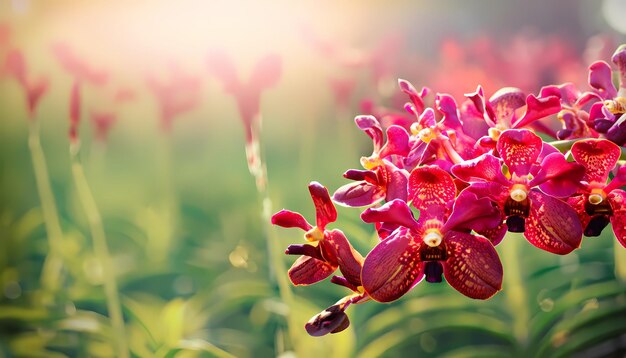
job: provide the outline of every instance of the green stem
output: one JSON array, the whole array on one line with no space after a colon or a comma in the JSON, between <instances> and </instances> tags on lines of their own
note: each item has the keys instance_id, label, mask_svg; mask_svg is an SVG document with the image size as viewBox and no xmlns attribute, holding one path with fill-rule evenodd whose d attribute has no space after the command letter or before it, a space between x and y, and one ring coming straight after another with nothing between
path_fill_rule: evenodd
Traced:
<instances>
[{"instance_id":1,"label":"green stem","mask_svg":"<svg viewBox=\"0 0 626 358\"><path fill-rule=\"evenodd\" d=\"M626 282L626 250L617 240L613 239L614 245L615 270L616 277L622 282Z\"/></svg>"},{"instance_id":2,"label":"green stem","mask_svg":"<svg viewBox=\"0 0 626 358\"><path fill-rule=\"evenodd\" d=\"M507 234L503 242L500 246L502 247L503 261L505 264L504 276L505 287L504 291L508 307L513 319L513 332L519 345L522 350L525 348L528 341L528 323L530 318L530 314L527 305L527 295L523 283L521 265L519 258L519 247L520 235Z\"/></svg>"},{"instance_id":3,"label":"green stem","mask_svg":"<svg viewBox=\"0 0 626 358\"><path fill-rule=\"evenodd\" d=\"M126 340L125 328L117 285L114 268L109 251L103 226L101 216L86 179L82 165L78 157L78 152L77 148L72 148L72 172L78 195L88 220L93 241L94 249L97 258L102 266L105 293L107 298L107 308L110 318L114 336L117 343L118 357L124 358L129 357L129 352Z\"/></svg>"},{"instance_id":4,"label":"green stem","mask_svg":"<svg viewBox=\"0 0 626 358\"><path fill-rule=\"evenodd\" d=\"M60 279L63 267L63 263L61 253L62 240L63 236L56 205L49 179L49 175L43 150L41 146L39 131L39 123L31 119L29 129L29 135L28 142L32 160L37 188L41 203L44 222L46 229L49 246L49 252L44 262L41 275L41 282L43 287L52 292L56 292L61 284Z\"/></svg>"}]
</instances>

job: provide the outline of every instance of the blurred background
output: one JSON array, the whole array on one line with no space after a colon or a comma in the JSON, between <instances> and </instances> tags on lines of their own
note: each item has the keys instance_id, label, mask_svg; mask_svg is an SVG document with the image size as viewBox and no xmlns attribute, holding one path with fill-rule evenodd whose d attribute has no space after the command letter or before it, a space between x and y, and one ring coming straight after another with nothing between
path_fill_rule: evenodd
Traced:
<instances>
[{"instance_id":1,"label":"blurred background","mask_svg":"<svg viewBox=\"0 0 626 358\"><path fill-rule=\"evenodd\" d=\"M349 1L143 1L0 0L0 275L0 356L120 356L124 350L132 356L304 357L326 355L330 357L421 356L471 357L504 356L623 356L626 352L626 275L616 271L615 239L608 228L600 238L584 239L582 248L562 258L534 249L520 236L509 237L498 249L511 244L516 255L501 255L506 274L502 292L486 302L469 300L446 285L422 284L394 304L367 303L350 308L351 328L337 335L310 338L303 329L305 321L347 294L327 281L310 287L283 287L287 269L296 258L280 254L291 243L303 243L301 231L268 227L267 214L286 208L315 217L306 185L316 179L332 191L347 182L340 175L349 168L360 168L359 157L371 154L371 141L353 125L353 116L386 107L400 112L406 99L398 93L397 78L456 96L458 103L480 83L488 96L502 86L515 86L535 95L543 85L573 82L587 90L587 65L598 59L608 61L615 48L626 41L626 2L619 0L587 1ZM341 228L364 256L377 242L373 228L360 222L358 209L339 208L339 219L332 227ZM246 162L246 126L260 144L261 164L267 168L267 186L257 187ZM127 349L119 351L119 327L109 320L112 294L105 289L113 280L117 288ZM254 82L258 62L267 56L279 59L280 78L269 79L266 87ZM209 60L216 52L225 56L241 81L230 87ZM70 118L79 119L80 151L74 159L70 153ZM243 121L241 114L259 109L264 121ZM98 245L99 217L109 250ZM85 209L91 191L96 207ZM74 85L80 84L80 99L72 96ZM50 183L49 196L38 181ZM42 156L48 173L40 171Z\"/></svg>"}]
</instances>

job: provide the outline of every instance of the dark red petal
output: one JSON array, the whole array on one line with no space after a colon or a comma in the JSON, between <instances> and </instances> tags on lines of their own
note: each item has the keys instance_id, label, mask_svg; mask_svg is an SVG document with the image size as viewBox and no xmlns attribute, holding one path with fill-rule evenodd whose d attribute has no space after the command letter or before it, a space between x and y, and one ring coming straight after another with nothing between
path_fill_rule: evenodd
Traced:
<instances>
[{"instance_id":1,"label":"dark red petal","mask_svg":"<svg viewBox=\"0 0 626 358\"><path fill-rule=\"evenodd\" d=\"M333 305L310 319L305 325L305 329L309 335L316 337L323 336L329 333L337 333L346 329L349 325L349 319L340 305Z\"/></svg>"},{"instance_id":2,"label":"dark red petal","mask_svg":"<svg viewBox=\"0 0 626 358\"><path fill-rule=\"evenodd\" d=\"M337 213L327 189L324 186L317 182L313 181L309 185L310 194L313 200L316 211L316 225L323 230L327 224L336 221L337 217Z\"/></svg>"},{"instance_id":3,"label":"dark red petal","mask_svg":"<svg viewBox=\"0 0 626 358\"><path fill-rule=\"evenodd\" d=\"M385 198L385 192L383 188L379 186L371 184L365 181L347 184L337 189L333 195L333 200L340 205L351 207L357 207L370 205L379 202Z\"/></svg>"},{"instance_id":4,"label":"dark red petal","mask_svg":"<svg viewBox=\"0 0 626 358\"><path fill-rule=\"evenodd\" d=\"M562 153L552 153L545 157L541 164L541 169L529 184L530 187L540 185L541 190L547 194L557 197L568 197L577 191L580 186L580 181L583 177L585 171L583 166L577 163L567 162Z\"/></svg>"},{"instance_id":5,"label":"dark red petal","mask_svg":"<svg viewBox=\"0 0 626 358\"><path fill-rule=\"evenodd\" d=\"M535 190L530 190L529 197L531 201L529 217L525 221L525 230L524 235L529 242L539 248L557 254L563 255L569 253L580 246L583 233L583 229L577 214L574 209L564 202Z\"/></svg>"},{"instance_id":6,"label":"dark red petal","mask_svg":"<svg viewBox=\"0 0 626 358\"><path fill-rule=\"evenodd\" d=\"M374 223L378 222L395 224L409 228L417 228L417 222L414 217L411 210L405 202L399 199L383 204L380 208L367 208L361 215L361 219L367 223Z\"/></svg>"},{"instance_id":7,"label":"dark red petal","mask_svg":"<svg viewBox=\"0 0 626 358\"><path fill-rule=\"evenodd\" d=\"M408 198L412 201L412 205L422 211L445 212L452 207L456 193L456 187L450 174L436 166L425 166L423 167L415 168L411 173L409 177L408 192Z\"/></svg>"},{"instance_id":8,"label":"dark red petal","mask_svg":"<svg viewBox=\"0 0 626 358\"><path fill-rule=\"evenodd\" d=\"M531 94L526 98L527 108L525 114L517 121L513 123L512 128L520 128L528 125L538 120L557 113L562 109L561 102L558 96L553 96L542 98L538 98Z\"/></svg>"},{"instance_id":9,"label":"dark red petal","mask_svg":"<svg viewBox=\"0 0 626 358\"><path fill-rule=\"evenodd\" d=\"M360 276L364 258L354 249L345 236L340 230L332 230L325 235L325 239L319 243L322 254L326 260L330 262L334 265L338 265L340 270L345 278L352 284L357 287L361 285Z\"/></svg>"},{"instance_id":10,"label":"dark red petal","mask_svg":"<svg viewBox=\"0 0 626 358\"><path fill-rule=\"evenodd\" d=\"M615 166L620 157L621 151L619 147L611 141L604 139L583 139L573 144L571 151L573 156L576 161L585 167L585 173L583 180L590 182L606 183L609 173Z\"/></svg>"},{"instance_id":11,"label":"dark red petal","mask_svg":"<svg viewBox=\"0 0 626 358\"><path fill-rule=\"evenodd\" d=\"M567 202L570 207L576 212L580 222L581 222L581 226L584 230L587 226L587 225L592 218L586 213L585 206L587 200L585 195L575 195L567 198Z\"/></svg>"},{"instance_id":12,"label":"dark red petal","mask_svg":"<svg viewBox=\"0 0 626 358\"><path fill-rule=\"evenodd\" d=\"M371 183L377 183L378 179L376 174L374 171L370 170L361 170L351 169L349 170L348 170L343 174L344 178L357 181L367 181Z\"/></svg>"},{"instance_id":13,"label":"dark red petal","mask_svg":"<svg viewBox=\"0 0 626 358\"><path fill-rule=\"evenodd\" d=\"M354 118L359 129L363 130L373 141L374 148L374 152L377 153L379 152L383 145L383 131L381 126L377 119L373 116L369 115L361 115Z\"/></svg>"},{"instance_id":14,"label":"dark red petal","mask_svg":"<svg viewBox=\"0 0 626 358\"><path fill-rule=\"evenodd\" d=\"M294 263L287 273L291 281L295 285L308 285L313 284L325 279L335 271L336 267L327 262L323 261L307 256L300 256Z\"/></svg>"},{"instance_id":15,"label":"dark red petal","mask_svg":"<svg viewBox=\"0 0 626 358\"><path fill-rule=\"evenodd\" d=\"M613 215L610 218L614 234L619 243L626 249L626 192L620 189L615 189L609 193L607 198L610 204L613 211Z\"/></svg>"},{"instance_id":16,"label":"dark red petal","mask_svg":"<svg viewBox=\"0 0 626 358\"><path fill-rule=\"evenodd\" d=\"M472 160L467 160L461 163L454 165L451 169L452 174L458 178L466 182L485 181L497 182L503 184L507 183L507 179L502 172L502 164L500 159L488 153L486 153Z\"/></svg>"},{"instance_id":17,"label":"dark red petal","mask_svg":"<svg viewBox=\"0 0 626 358\"><path fill-rule=\"evenodd\" d=\"M490 241L483 237L454 231L448 231L444 237L448 258L444 264L444 275L449 284L459 292L471 298L478 299L486 299L491 297L501 289L503 273L503 268L497 253Z\"/></svg>"},{"instance_id":18,"label":"dark red petal","mask_svg":"<svg viewBox=\"0 0 626 358\"><path fill-rule=\"evenodd\" d=\"M280 78L282 70L282 62L280 56L275 54L271 54L264 57L257 62L254 68L248 85L260 91L276 85Z\"/></svg>"},{"instance_id":19,"label":"dark red petal","mask_svg":"<svg viewBox=\"0 0 626 358\"><path fill-rule=\"evenodd\" d=\"M395 199L407 200L407 193L408 171L400 169L391 164L385 164L386 178L386 192L385 201L391 201Z\"/></svg>"},{"instance_id":20,"label":"dark red petal","mask_svg":"<svg viewBox=\"0 0 626 358\"><path fill-rule=\"evenodd\" d=\"M377 245L366 257L363 266L361 278L364 289L372 299L381 302L391 302L401 297L423 278L424 274L422 264L419 257L419 249L424 244L421 240L414 238L409 230L404 228L395 231L391 236Z\"/></svg>"},{"instance_id":21,"label":"dark red petal","mask_svg":"<svg viewBox=\"0 0 626 358\"><path fill-rule=\"evenodd\" d=\"M605 99L611 99L617 96L617 91L612 81L612 71L610 67L606 62L602 61L597 61L589 66L589 85L594 88L598 90L601 96Z\"/></svg>"},{"instance_id":22,"label":"dark red petal","mask_svg":"<svg viewBox=\"0 0 626 358\"><path fill-rule=\"evenodd\" d=\"M272 216L271 220L272 224L287 228L298 227L305 231L309 231L312 227L300 213L294 212L287 210L283 209Z\"/></svg>"},{"instance_id":23,"label":"dark red petal","mask_svg":"<svg viewBox=\"0 0 626 358\"><path fill-rule=\"evenodd\" d=\"M542 139L529 130L523 129L511 129L502 132L497 143L497 149L500 155L511 172L516 173L519 177L526 175L530 172L530 168L536 161L542 149Z\"/></svg>"}]
</instances>

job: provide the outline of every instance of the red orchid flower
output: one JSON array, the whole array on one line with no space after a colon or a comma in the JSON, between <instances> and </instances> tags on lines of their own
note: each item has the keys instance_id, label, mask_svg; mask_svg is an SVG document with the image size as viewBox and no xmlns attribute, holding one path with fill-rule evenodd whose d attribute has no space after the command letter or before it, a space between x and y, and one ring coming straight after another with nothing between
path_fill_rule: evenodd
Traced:
<instances>
[{"instance_id":1,"label":"red orchid flower","mask_svg":"<svg viewBox=\"0 0 626 358\"><path fill-rule=\"evenodd\" d=\"M167 132L171 131L172 124L175 117L196 108L200 103L200 93L202 84L199 78L186 72L179 66L172 63L169 67L169 77L166 79L159 79L151 74L147 78L147 85L156 98L160 107L160 120L163 130Z\"/></svg>"},{"instance_id":2,"label":"red orchid flower","mask_svg":"<svg viewBox=\"0 0 626 358\"><path fill-rule=\"evenodd\" d=\"M605 137L615 143L622 146L626 144L626 44L619 46L612 57L612 61L617 65L619 72L620 84L619 91L615 88L612 82L612 72L609 65L602 61L596 62L590 66L589 82L603 101L594 104L591 108L589 114L589 120L593 125L595 130L604 134Z\"/></svg>"},{"instance_id":3,"label":"red orchid flower","mask_svg":"<svg viewBox=\"0 0 626 358\"><path fill-rule=\"evenodd\" d=\"M6 57L5 68L8 74L16 79L23 89L26 95L28 112L30 120L34 120L37 107L42 97L47 91L49 87L49 81L47 77L39 77L34 79L29 75L27 65L22 52L16 49L11 49Z\"/></svg>"},{"instance_id":4,"label":"red orchid flower","mask_svg":"<svg viewBox=\"0 0 626 358\"><path fill-rule=\"evenodd\" d=\"M397 167L393 162L395 156L401 157L407 155L409 148L409 136L404 128L393 125L387 128L387 140L384 144L383 130L377 119L372 116L356 116L355 121L358 127L366 133L372 139L374 148L371 156L361 158L361 163L366 170L349 170L344 173L345 178L356 181L356 183L347 184L339 188L333 195L333 200L339 204L352 207L371 205L385 199L389 201L397 198L406 199L406 182L408 175L406 171Z\"/></svg>"},{"instance_id":5,"label":"red orchid flower","mask_svg":"<svg viewBox=\"0 0 626 358\"><path fill-rule=\"evenodd\" d=\"M626 247L626 192L619 188L626 185L626 166L620 167L615 177L607 184L607 180L610 172L616 165L621 153L620 148L609 140L603 139L584 139L573 144L571 151L572 155L576 161L585 167L585 174L581 182L582 186L576 195L571 197L568 201L577 212L584 228L584 235L590 237L599 236L603 229L611 222L615 236L622 246Z\"/></svg>"},{"instance_id":6,"label":"red orchid flower","mask_svg":"<svg viewBox=\"0 0 626 358\"><path fill-rule=\"evenodd\" d=\"M598 97L595 93L589 92L582 93L571 83L566 83L558 86L552 85L541 88L540 93L541 98L553 96L560 98L562 110L558 112L557 117L562 124L562 129L556 133L556 138L563 140L598 136L597 132L589 124L589 109L594 102L598 101Z\"/></svg>"},{"instance_id":7,"label":"red orchid flower","mask_svg":"<svg viewBox=\"0 0 626 358\"><path fill-rule=\"evenodd\" d=\"M579 247L582 237L582 228L575 211L567 204L555 197L568 197L577 190L579 180L583 177L584 168L576 163L568 163L562 154L549 146L544 145L540 137L525 129L510 129L502 132L497 143L497 150L509 172L508 177L503 174L501 160L490 154L485 154L475 159L458 164L451 168L453 174L458 178L471 184L466 190L476 194L480 197L489 197L499 209L501 220L506 222L506 226L510 232L523 232L527 240L536 247L557 254L566 254ZM502 239L505 231L495 231L490 238L495 245Z\"/></svg>"},{"instance_id":8,"label":"red orchid flower","mask_svg":"<svg viewBox=\"0 0 626 358\"><path fill-rule=\"evenodd\" d=\"M409 179L409 196L414 206L420 210L419 220L415 220L409 207L404 201L396 199L378 208L370 208L362 213L361 218L366 222L372 223L381 222L394 224L399 227L388 237L380 242L365 258L361 275L364 290L372 299L382 302L389 302L400 298L425 277L428 282L442 282L442 273L451 286L468 297L479 299L486 299L492 296L501 288L502 276L502 266L493 245L484 237L470 233L472 229L485 229L498 225L497 211L486 198L479 198L471 193L455 200L456 189L452 177L445 171L435 166L425 166L413 170Z\"/></svg>"},{"instance_id":9,"label":"red orchid flower","mask_svg":"<svg viewBox=\"0 0 626 358\"><path fill-rule=\"evenodd\" d=\"M241 119L244 125L246 140L246 151L249 168L252 174L259 173L261 165L258 140L260 121L260 98L263 91L275 86L281 77L282 67L281 59L278 55L272 54L265 56L258 61L247 81L241 79L236 69L233 58L222 52L213 52L208 59L209 71L221 82L225 92L233 96L237 103Z\"/></svg>"},{"instance_id":10,"label":"red orchid flower","mask_svg":"<svg viewBox=\"0 0 626 358\"><path fill-rule=\"evenodd\" d=\"M337 220L337 213L326 188L317 182L311 182L308 187L316 209L316 227L309 224L301 214L283 209L272 216L272 224L287 228L297 227L305 231L305 239L311 244L290 245L284 253L291 255L301 255L288 271L290 279L294 285L307 285L316 283L328 277L339 267L347 282L356 287L360 285L360 276L362 257L350 244L341 230L326 230L326 225Z\"/></svg>"}]
</instances>

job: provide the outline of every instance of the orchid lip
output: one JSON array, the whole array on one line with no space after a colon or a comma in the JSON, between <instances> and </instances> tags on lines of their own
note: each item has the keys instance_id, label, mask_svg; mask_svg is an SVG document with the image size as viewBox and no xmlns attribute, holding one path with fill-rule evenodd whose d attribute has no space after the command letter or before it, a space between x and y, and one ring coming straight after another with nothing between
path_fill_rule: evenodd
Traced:
<instances>
[{"instance_id":1,"label":"orchid lip","mask_svg":"<svg viewBox=\"0 0 626 358\"><path fill-rule=\"evenodd\" d=\"M306 232L304 236L307 241L312 242L320 241L324 239L324 232L316 226Z\"/></svg>"}]
</instances>

